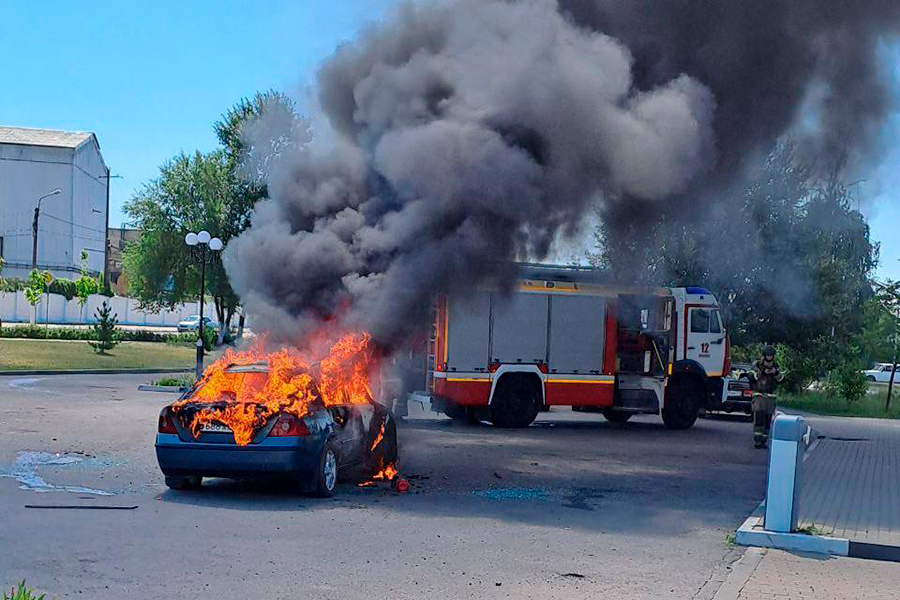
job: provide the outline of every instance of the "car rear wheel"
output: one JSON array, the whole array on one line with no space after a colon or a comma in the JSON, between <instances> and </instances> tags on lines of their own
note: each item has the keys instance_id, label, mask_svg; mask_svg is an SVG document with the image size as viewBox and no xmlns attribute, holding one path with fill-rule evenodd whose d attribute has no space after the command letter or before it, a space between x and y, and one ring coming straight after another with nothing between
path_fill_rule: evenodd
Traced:
<instances>
[{"instance_id":1,"label":"car rear wheel","mask_svg":"<svg viewBox=\"0 0 900 600\"><path fill-rule=\"evenodd\" d=\"M338 453L334 441L330 440L326 443L319 458L316 474L316 485L314 493L319 497L331 497L334 493L338 478Z\"/></svg>"},{"instance_id":2,"label":"car rear wheel","mask_svg":"<svg viewBox=\"0 0 900 600\"><path fill-rule=\"evenodd\" d=\"M202 476L165 476L165 483L168 488L175 490L182 490L197 489L202 486Z\"/></svg>"}]
</instances>

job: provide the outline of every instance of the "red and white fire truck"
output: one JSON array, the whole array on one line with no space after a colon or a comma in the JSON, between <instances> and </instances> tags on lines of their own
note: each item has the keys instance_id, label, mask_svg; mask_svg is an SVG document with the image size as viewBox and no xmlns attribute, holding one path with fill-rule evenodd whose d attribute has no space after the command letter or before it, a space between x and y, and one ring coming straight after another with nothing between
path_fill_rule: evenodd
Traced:
<instances>
[{"instance_id":1,"label":"red and white fire truck","mask_svg":"<svg viewBox=\"0 0 900 600\"><path fill-rule=\"evenodd\" d=\"M725 379L729 371L729 344L715 296L703 288L629 288L603 284L603 272L588 268L520 264L520 278L516 290L482 289L474 292L438 295L433 330L429 342L427 383L434 408L455 419L488 420L501 427L523 427L532 423L541 409L552 406L571 406L576 410L602 412L609 421L624 422L637 413L660 414L667 428L688 429L711 400L721 401L726 390Z\"/></svg>"}]
</instances>

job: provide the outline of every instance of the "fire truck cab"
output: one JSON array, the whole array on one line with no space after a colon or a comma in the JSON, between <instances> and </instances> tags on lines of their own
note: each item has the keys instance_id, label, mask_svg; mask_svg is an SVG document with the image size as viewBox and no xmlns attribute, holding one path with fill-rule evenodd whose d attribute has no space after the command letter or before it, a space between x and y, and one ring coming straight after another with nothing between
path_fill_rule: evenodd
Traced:
<instances>
[{"instance_id":1,"label":"fire truck cab","mask_svg":"<svg viewBox=\"0 0 900 600\"><path fill-rule=\"evenodd\" d=\"M632 288L603 284L603 272L592 268L520 264L520 279L513 290L483 289L463 294L438 295L428 353L427 386L432 398L432 407L457 420L488 420L500 427L528 427L540 410L552 406L571 406L577 411L602 412L609 421L624 422L637 413L660 414L668 429L688 429L711 400L723 398L729 359L728 341L715 296L703 288Z\"/></svg>"}]
</instances>

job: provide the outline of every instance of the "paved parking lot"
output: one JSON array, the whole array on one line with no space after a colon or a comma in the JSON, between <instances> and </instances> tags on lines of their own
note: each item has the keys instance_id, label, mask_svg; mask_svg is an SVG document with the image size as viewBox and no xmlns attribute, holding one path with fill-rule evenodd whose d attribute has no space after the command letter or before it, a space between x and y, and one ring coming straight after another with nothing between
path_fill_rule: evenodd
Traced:
<instances>
[{"instance_id":1,"label":"paved parking lot","mask_svg":"<svg viewBox=\"0 0 900 600\"><path fill-rule=\"evenodd\" d=\"M0 584L23 579L59 598L259 597L276 598L709 598L740 551L725 540L763 498L766 453L752 449L750 425L741 418L706 419L687 432L667 432L656 417L641 417L623 426L612 426L600 416L560 411L542 413L534 426L520 432L460 425L445 419L410 420L400 428L401 468L414 484L410 494L395 497L388 489L342 485L336 499L320 500L296 495L283 485L210 480L198 492L168 492L156 467L152 444L158 411L172 396L135 390L148 376L0 377L0 504L5 512L0 531ZM25 508L49 504L127 507L123 510Z\"/></svg>"}]
</instances>

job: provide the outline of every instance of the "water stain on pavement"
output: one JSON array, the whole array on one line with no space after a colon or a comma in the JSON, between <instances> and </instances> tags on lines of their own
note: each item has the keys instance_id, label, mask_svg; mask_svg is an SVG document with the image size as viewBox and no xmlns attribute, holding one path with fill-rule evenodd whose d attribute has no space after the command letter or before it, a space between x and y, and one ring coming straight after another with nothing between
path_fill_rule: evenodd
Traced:
<instances>
[{"instance_id":1,"label":"water stain on pavement","mask_svg":"<svg viewBox=\"0 0 900 600\"><path fill-rule=\"evenodd\" d=\"M37 472L38 468L48 466L67 466L82 463L87 459L93 462L93 458L74 453L60 453L21 451L17 453L15 461L7 468L0 469L0 477L12 478L19 482L21 489L39 492L68 492L106 496L116 495L111 492L82 486L56 485L49 483Z\"/></svg>"},{"instance_id":2,"label":"water stain on pavement","mask_svg":"<svg viewBox=\"0 0 900 600\"><path fill-rule=\"evenodd\" d=\"M522 500L545 501L549 499L550 495L550 491L545 488L511 487L509 488L494 488L482 490L476 490L472 493L477 496L490 500Z\"/></svg>"}]
</instances>

